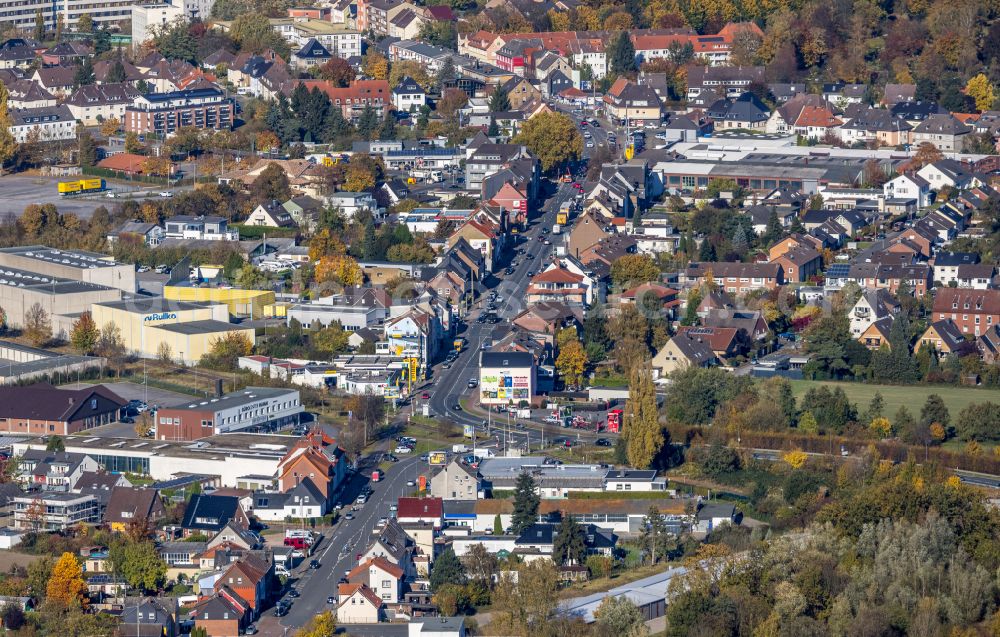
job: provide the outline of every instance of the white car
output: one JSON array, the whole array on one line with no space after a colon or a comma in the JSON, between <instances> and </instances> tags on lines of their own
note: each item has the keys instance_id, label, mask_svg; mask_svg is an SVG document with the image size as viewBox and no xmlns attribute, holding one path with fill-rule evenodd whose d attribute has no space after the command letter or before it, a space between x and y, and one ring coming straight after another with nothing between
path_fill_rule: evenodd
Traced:
<instances>
[{"instance_id":1,"label":"white car","mask_svg":"<svg viewBox=\"0 0 1000 637\"><path fill-rule=\"evenodd\" d=\"M158 193L161 198L171 198L173 197L173 193L169 191L162 191Z\"/></svg>"},{"instance_id":2,"label":"white car","mask_svg":"<svg viewBox=\"0 0 1000 637\"><path fill-rule=\"evenodd\" d=\"M106 199L107 198L113 199L116 198L116 193L113 191L108 191L105 195Z\"/></svg>"},{"instance_id":3,"label":"white car","mask_svg":"<svg viewBox=\"0 0 1000 637\"><path fill-rule=\"evenodd\" d=\"M414 487L416 486L416 482L412 480L408 480L406 484L407 487Z\"/></svg>"},{"instance_id":4,"label":"white car","mask_svg":"<svg viewBox=\"0 0 1000 637\"><path fill-rule=\"evenodd\" d=\"M586 143L586 147L589 148L594 148L595 146L594 142L589 140Z\"/></svg>"},{"instance_id":5,"label":"white car","mask_svg":"<svg viewBox=\"0 0 1000 637\"><path fill-rule=\"evenodd\" d=\"M409 447L400 445L395 448L394 453L397 454L408 454L412 452L412 449Z\"/></svg>"}]
</instances>

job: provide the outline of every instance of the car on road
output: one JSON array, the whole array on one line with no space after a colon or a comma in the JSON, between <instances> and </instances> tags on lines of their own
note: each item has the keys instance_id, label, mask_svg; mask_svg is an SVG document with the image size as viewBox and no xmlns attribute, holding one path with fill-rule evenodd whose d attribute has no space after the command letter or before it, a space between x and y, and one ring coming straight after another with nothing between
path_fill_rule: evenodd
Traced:
<instances>
[{"instance_id":1,"label":"car on road","mask_svg":"<svg viewBox=\"0 0 1000 637\"><path fill-rule=\"evenodd\" d=\"M172 198L174 194L170 191L161 191L158 193L160 198Z\"/></svg>"},{"instance_id":2,"label":"car on road","mask_svg":"<svg viewBox=\"0 0 1000 637\"><path fill-rule=\"evenodd\" d=\"M394 453L399 454L408 454L412 452L412 448L406 446L400 445L395 448Z\"/></svg>"},{"instance_id":3,"label":"car on road","mask_svg":"<svg viewBox=\"0 0 1000 637\"><path fill-rule=\"evenodd\" d=\"M351 512L347 512L344 517L345 517L345 520L353 520L355 516Z\"/></svg>"},{"instance_id":4,"label":"car on road","mask_svg":"<svg viewBox=\"0 0 1000 637\"><path fill-rule=\"evenodd\" d=\"M446 362L442 365L442 369L449 369L452 367L452 363L450 362Z\"/></svg>"},{"instance_id":5,"label":"car on road","mask_svg":"<svg viewBox=\"0 0 1000 637\"><path fill-rule=\"evenodd\" d=\"M292 598L296 598L300 597L300 593L295 589L293 588L288 591L287 596L287 597Z\"/></svg>"},{"instance_id":6,"label":"car on road","mask_svg":"<svg viewBox=\"0 0 1000 637\"><path fill-rule=\"evenodd\" d=\"M327 600L327 604L334 604L335 602L335 598L332 596L328 596Z\"/></svg>"},{"instance_id":7,"label":"car on road","mask_svg":"<svg viewBox=\"0 0 1000 637\"><path fill-rule=\"evenodd\" d=\"M543 245L551 245L551 241L547 239L546 238L543 242Z\"/></svg>"},{"instance_id":8,"label":"car on road","mask_svg":"<svg viewBox=\"0 0 1000 637\"><path fill-rule=\"evenodd\" d=\"M288 611L287 607L280 604L275 608L274 615L277 617L282 617L287 615Z\"/></svg>"},{"instance_id":9,"label":"car on road","mask_svg":"<svg viewBox=\"0 0 1000 637\"><path fill-rule=\"evenodd\" d=\"M104 197L112 199L116 198L116 193L113 191L108 191Z\"/></svg>"},{"instance_id":10,"label":"car on road","mask_svg":"<svg viewBox=\"0 0 1000 637\"><path fill-rule=\"evenodd\" d=\"M586 143L586 147L589 148L594 148L595 146L594 142L590 140L589 139Z\"/></svg>"},{"instance_id":11,"label":"car on road","mask_svg":"<svg viewBox=\"0 0 1000 637\"><path fill-rule=\"evenodd\" d=\"M366 503L367 499L367 498L363 493L356 498L355 503L358 504L362 505ZM397 448L396 452L399 453L399 448Z\"/></svg>"},{"instance_id":12,"label":"car on road","mask_svg":"<svg viewBox=\"0 0 1000 637\"><path fill-rule=\"evenodd\" d=\"M451 408L455 411L462 411L462 408L460 404L457 403Z\"/></svg>"},{"instance_id":13,"label":"car on road","mask_svg":"<svg viewBox=\"0 0 1000 637\"><path fill-rule=\"evenodd\" d=\"M253 624L249 624L245 629L245 634L248 635L254 635L258 633L256 626Z\"/></svg>"},{"instance_id":14,"label":"car on road","mask_svg":"<svg viewBox=\"0 0 1000 637\"><path fill-rule=\"evenodd\" d=\"M309 561L309 568L313 570L319 569L320 567L320 561L314 559Z\"/></svg>"},{"instance_id":15,"label":"car on road","mask_svg":"<svg viewBox=\"0 0 1000 637\"><path fill-rule=\"evenodd\" d=\"M406 486L409 487L414 487L416 486L416 482L412 480L410 480L406 482Z\"/></svg>"},{"instance_id":16,"label":"car on road","mask_svg":"<svg viewBox=\"0 0 1000 637\"><path fill-rule=\"evenodd\" d=\"M595 445L598 446L604 447L608 447L612 446L612 445L611 441L605 438L599 438L595 441Z\"/></svg>"},{"instance_id":17,"label":"car on road","mask_svg":"<svg viewBox=\"0 0 1000 637\"><path fill-rule=\"evenodd\" d=\"M427 392L423 392L421 395L421 399L427 400L428 399L431 397L429 393Z\"/></svg>"},{"instance_id":18,"label":"car on road","mask_svg":"<svg viewBox=\"0 0 1000 637\"><path fill-rule=\"evenodd\" d=\"M390 512L395 512L399 509L398 508L397 504L391 504L389 507Z\"/></svg>"},{"instance_id":19,"label":"car on road","mask_svg":"<svg viewBox=\"0 0 1000 637\"><path fill-rule=\"evenodd\" d=\"M478 380L474 378L470 378L468 382L468 387L470 388L474 388L479 385L478 384Z\"/></svg>"}]
</instances>

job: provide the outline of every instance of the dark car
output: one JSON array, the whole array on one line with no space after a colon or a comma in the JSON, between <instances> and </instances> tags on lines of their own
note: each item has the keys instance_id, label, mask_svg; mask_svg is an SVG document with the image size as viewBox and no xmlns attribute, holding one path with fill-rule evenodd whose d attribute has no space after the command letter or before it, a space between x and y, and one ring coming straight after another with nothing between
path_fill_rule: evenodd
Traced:
<instances>
[{"instance_id":1,"label":"dark car","mask_svg":"<svg viewBox=\"0 0 1000 637\"><path fill-rule=\"evenodd\" d=\"M280 602L275 608L274 615L277 617L282 617L288 614L288 606Z\"/></svg>"},{"instance_id":2,"label":"dark car","mask_svg":"<svg viewBox=\"0 0 1000 637\"><path fill-rule=\"evenodd\" d=\"M314 559L315 560L310 560L309 564L309 568L314 570L319 568L320 567L320 563L319 561Z\"/></svg>"},{"instance_id":3,"label":"dark car","mask_svg":"<svg viewBox=\"0 0 1000 637\"><path fill-rule=\"evenodd\" d=\"M292 598L296 598L300 597L300 593L295 589L291 589L287 594L287 597Z\"/></svg>"},{"instance_id":4,"label":"dark car","mask_svg":"<svg viewBox=\"0 0 1000 637\"><path fill-rule=\"evenodd\" d=\"M456 404L454 405L453 406L453 410L456 411L462 411L462 408L460 404Z\"/></svg>"},{"instance_id":5,"label":"dark car","mask_svg":"<svg viewBox=\"0 0 1000 637\"><path fill-rule=\"evenodd\" d=\"M612 446L612 445L611 441L605 438L600 438L595 441L595 445L598 446L604 447L608 447Z\"/></svg>"}]
</instances>

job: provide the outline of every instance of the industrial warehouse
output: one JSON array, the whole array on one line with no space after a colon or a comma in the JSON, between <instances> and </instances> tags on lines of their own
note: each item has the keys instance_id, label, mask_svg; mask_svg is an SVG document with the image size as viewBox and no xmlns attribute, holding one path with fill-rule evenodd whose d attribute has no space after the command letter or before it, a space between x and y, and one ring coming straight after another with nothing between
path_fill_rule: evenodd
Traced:
<instances>
[{"instance_id":1,"label":"industrial warehouse","mask_svg":"<svg viewBox=\"0 0 1000 637\"><path fill-rule=\"evenodd\" d=\"M255 329L230 322L229 307L224 304L192 303L181 301L171 301L161 297L153 297L94 304L91 309L93 319L99 327L111 322L119 327L126 348L141 357L152 358L159 356L162 343L169 348L171 359L190 364L198 362L204 354L208 353L216 340L234 332L244 334L252 345L255 341Z\"/></svg>"}]
</instances>

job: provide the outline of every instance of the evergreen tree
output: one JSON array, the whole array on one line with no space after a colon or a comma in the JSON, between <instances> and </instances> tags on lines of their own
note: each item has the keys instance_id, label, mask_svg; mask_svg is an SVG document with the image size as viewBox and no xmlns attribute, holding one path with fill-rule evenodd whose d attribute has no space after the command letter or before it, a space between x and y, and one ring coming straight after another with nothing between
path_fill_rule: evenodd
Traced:
<instances>
[{"instance_id":1,"label":"evergreen tree","mask_svg":"<svg viewBox=\"0 0 1000 637\"><path fill-rule=\"evenodd\" d=\"M660 425L655 390L652 380L652 372L647 361L641 365L636 365L633 369L629 385L629 397L626 403L624 437L626 439L629 463L636 468L642 469L649 468L668 440L663 429Z\"/></svg>"},{"instance_id":2,"label":"evergreen tree","mask_svg":"<svg viewBox=\"0 0 1000 637\"><path fill-rule=\"evenodd\" d=\"M501 133L498 125L495 119L491 118L490 124L487 131L487 136L493 139L499 137Z\"/></svg>"},{"instance_id":3,"label":"evergreen tree","mask_svg":"<svg viewBox=\"0 0 1000 637\"><path fill-rule=\"evenodd\" d=\"M79 136L78 143L78 159L80 166L85 167L95 166L97 159L97 148L90 133L84 130Z\"/></svg>"},{"instance_id":4,"label":"evergreen tree","mask_svg":"<svg viewBox=\"0 0 1000 637\"><path fill-rule=\"evenodd\" d=\"M436 77L437 82L442 89L446 86L447 83L456 80L457 75L454 62L451 56L448 56L442 64Z\"/></svg>"},{"instance_id":5,"label":"evergreen tree","mask_svg":"<svg viewBox=\"0 0 1000 637\"><path fill-rule=\"evenodd\" d=\"M742 224L737 224L732 240L732 247L734 251L742 257L746 252L748 248L748 241L746 233Z\"/></svg>"},{"instance_id":6,"label":"evergreen tree","mask_svg":"<svg viewBox=\"0 0 1000 637\"><path fill-rule=\"evenodd\" d=\"M862 418L861 424L866 426L876 419L884 416L884 410L885 406L884 399L881 393L876 391L871 400Z\"/></svg>"},{"instance_id":7,"label":"evergreen tree","mask_svg":"<svg viewBox=\"0 0 1000 637\"><path fill-rule=\"evenodd\" d=\"M921 423L926 426L937 423L947 429L950 423L950 413L942 398L937 394L930 394L927 397L921 411Z\"/></svg>"},{"instance_id":8,"label":"evergreen tree","mask_svg":"<svg viewBox=\"0 0 1000 637\"><path fill-rule=\"evenodd\" d=\"M431 590L436 591L442 586L447 584L462 585L465 583L466 576L463 565L455 554L452 548L449 547L434 560L429 579Z\"/></svg>"},{"instance_id":9,"label":"evergreen tree","mask_svg":"<svg viewBox=\"0 0 1000 637\"><path fill-rule=\"evenodd\" d=\"M108 71L106 79L107 83L121 83L126 81L126 72L121 57L117 57L112 63Z\"/></svg>"},{"instance_id":10,"label":"evergreen tree","mask_svg":"<svg viewBox=\"0 0 1000 637\"><path fill-rule=\"evenodd\" d=\"M396 120L391 112L386 112L386 113L379 131L379 140L395 140L397 136L397 131Z\"/></svg>"},{"instance_id":11,"label":"evergreen tree","mask_svg":"<svg viewBox=\"0 0 1000 637\"><path fill-rule=\"evenodd\" d=\"M45 31L45 22L43 13L41 9L37 9L35 14L34 33L34 39L40 42L44 41Z\"/></svg>"},{"instance_id":12,"label":"evergreen tree","mask_svg":"<svg viewBox=\"0 0 1000 637\"><path fill-rule=\"evenodd\" d=\"M375 109L370 105L366 105L358 119L357 128L359 136L364 139L372 139L379 126L379 121Z\"/></svg>"},{"instance_id":13,"label":"evergreen tree","mask_svg":"<svg viewBox=\"0 0 1000 637\"><path fill-rule=\"evenodd\" d=\"M510 111L511 107L508 92L498 85L493 92L490 98L488 107L490 112L494 113Z\"/></svg>"},{"instance_id":14,"label":"evergreen tree","mask_svg":"<svg viewBox=\"0 0 1000 637\"><path fill-rule=\"evenodd\" d=\"M777 214L776 208L772 206L769 215L765 232L762 238L762 242L765 247L769 247L781 239L783 235L783 229Z\"/></svg>"},{"instance_id":15,"label":"evergreen tree","mask_svg":"<svg viewBox=\"0 0 1000 637\"><path fill-rule=\"evenodd\" d=\"M523 472L518 476L515 487L513 513L510 531L512 535L518 536L527 528L537 522L540 499L536 491L536 483L529 473Z\"/></svg>"},{"instance_id":16,"label":"evergreen tree","mask_svg":"<svg viewBox=\"0 0 1000 637\"><path fill-rule=\"evenodd\" d=\"M496 536L504 535L504 530L500 514L496 514L494 520L493 534Z\"/></svg>"},{"instance_id":17,"label":"evergreen tree","mask_svg":"<svg viewBox=\"0 0 1000 637\"><path fill-rule=\"evenodd\" d=\"M83 61L78 66L74 75L74 87L77 88L81 86L92 85L95 81L95 76L93 64L90 57L83 57Z\"/></svg>"},{"instance_id":18,"label":"evergreen tree","mask_svg":"<svg viewBox=\"0 0 1000 637\"><path fill-rule=\"evenodd\" d=\"M323 140L329 143L350 135L352 128L351 124L343 115L341 108L333 104L326 114L326 118L323 126L324 130Z\"/></svg>"},{"instance_id":19,"label":"evergreen tree","mask_svg":"<svg viewBox=\"0 0 1000 637\"><path fill-rule=\"evenodd\" d=\"M707 236L702 241L699 251L699 260L703 262L713 262L717 260L717 257L714 245L711 242Z\"/></svg>"},{"instance_id":20,"label":"evergreen tree","mask_svg":"<svg viewBox=\"0 0 1000 637\"><path fill-rule=\"evenodd\" d=\"M624 31L619 31L611 40L606 49L606 56L608 67L610 74L615 75L627 74L637 70L635 49L628 33Z\"/></svg>"},{"instance_id":21,"label":"evergreen tree","mask_svg":"<svg viewBox=\"0 0 1000 637\"><path fill-rule=\"evenodd\" d=\"M585 535L583 527L569 514L563 516L554 539L552 559L557 566L581 564L586 554Z\"/></svg>"},{"instance_id":22,"label":"evergreen tree","mask_svg":"<svg viewBox=\"0 0 1000 637\"><path fill-rule=\"evenodd\" d=\"M370 217L366 222L364 230L364 234L361 247L362 255L363 260L371 260L377 257L378 252L377 237L374 222Z\"/></svg>"}]
</instances>

